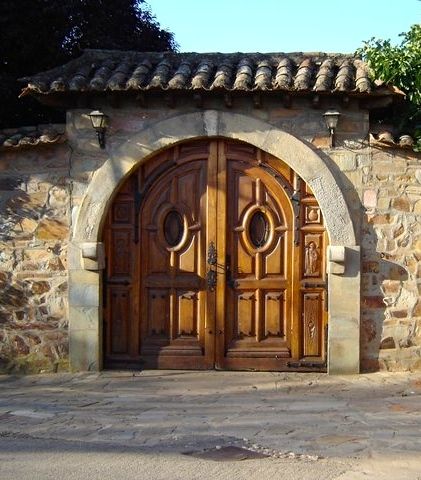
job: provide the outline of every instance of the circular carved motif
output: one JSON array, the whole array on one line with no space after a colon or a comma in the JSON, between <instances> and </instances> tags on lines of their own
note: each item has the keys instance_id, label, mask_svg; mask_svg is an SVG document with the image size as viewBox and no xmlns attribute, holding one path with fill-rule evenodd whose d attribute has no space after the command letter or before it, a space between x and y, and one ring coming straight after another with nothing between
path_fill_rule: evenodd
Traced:
<instances>
[{"instance_id":1,"label":"circular carved motif","mask_svg":"<svg viewBox=\"0 0 421 480\"><path fill-rule=\"evenodd\" d=\"M178 211L174 210L170 210L165 217L163 224L163 231L165 239L167 243L170 247L174 247L178 245L183 237L184 231L184 223L183 219L181 215Z\"/></svg>"},{"instance_id":2,"label":"circular carved motif","mask_svg":"<svg viewBox=\"0 0 421 480\"><path fill-rule=\"evenodd\" d=\"M270 229L268 220L265 214L260 210L256 210L253 214L250 220L249 227L249 237L252 244L255 248L260 248L265 245L268 239Z\"/></svg>"}]
</instances>

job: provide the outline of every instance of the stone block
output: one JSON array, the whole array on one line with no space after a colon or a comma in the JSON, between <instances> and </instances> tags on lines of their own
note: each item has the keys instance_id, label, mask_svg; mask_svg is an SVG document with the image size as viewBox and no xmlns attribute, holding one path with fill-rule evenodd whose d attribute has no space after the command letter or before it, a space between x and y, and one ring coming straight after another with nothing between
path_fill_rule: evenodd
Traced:
<instances>
[{"instance_id":1,"label":"stone block","mask_svg":"<svg viewBox=\"0 0 421 480\"><path fill-rule=\"evenodd\" d=\"M90 284L78 283L71 282L69 286L69 300L71 305L81 307L99 307L99 286Z\"/></svg>"},{"instance_id":2,"label":"stone block","mask_svg":"<svg viewBox=\"0 0 421 480\"><path fill-rule=\"evenodd\" d=\"M85 270L73 270L69 272L69 282L76 285L79 284L94 285L99 286L100 276L97 272Z\"/></svg>"},{"instance_id":3,"label":"stone block","mask_svg":"<svg viewBox=\"0 0 421 480\"><path fill-rule=\"evenodd\" d=\"M38 227L36 231L36 237L41 240L64 240L68 238L69 232L69 228L66 221L59 220L50 218L43 218L39 223Z\"/></svg>"},{"instance_id":4,"label":"stone block","mask_svg":"<svg viewBox=\"0 0 421 480\"><path fill-rule=\"evenodd\" d=\"M389 197L379 197L377 200L377 209L381 211L386 210L388 210L390 206L391 200Z\"/></svg>"},{"instance_id":5,"label":"stone block","mask_svg":"<svg viewBox=\"0 0 421 480\"><path fill-rule=\"evenodd\" d=\"M406 212L410 212L411 208L411 204L407 196L405 195L400 196L400 197L392 199L391 206L392 208Z\"/></svg>"},{"instance_id":6,"label":"stone block","mask_svg":"<svg viewBox=\"0 0 421 480\"><path fill-rule=\"evenodd\" d=\"M357 166L357 162L356 155L352 153L342 153L338 155L333 156L336 163L341 171L351 171L355 170Z\"/></svg>"},{"instance_id":7,"label":"stone block","mask_svg":"<svg viewBox=\"0 0 421 480\"><path fill-rule=\"evenodd\" d=\"M367 208L375 208L377 205L377 194L376 190L370 189L369 190L365 190L363 194L363 205Z\"/></svg>"},{"instance_id":8,"label":"stone block","mask_svg":"<svg viewBox=\"0 0 421 480\"><path fill-rule=\"evenodd\" d=\"M70 371L98 371L101 367L101 361L100 338L98 329L86 329L76 330L72 329L69 340L70 354Z\"/></svg>"},{"instance_id":9,"label":"stone block","mask_svg":"<svg viewBox=\"0 0 421 480\"><path fill-rule=\"evenodd\" d=\"M370 154L357 154L357 166L360 168L370 167L372 163L372 159ZM363 172L366 174L369 172Z\"/></svg>"},{"instance_id":10,"label":"stone block","mask_svg":"<svg viewBox=\"0 0 421 480\"><path fill-rule=\"evenodd\" d=\"M321 135L315 136L311 139L311 143L317 148L324 149L329 149L331 141L329 135L323 134Z\"/></svg>"},{"instance_id":11,"label":"stone block","mask_svg":"<svg viewBox=\"0 0 421 480\"><path fill-rule=\"evenodd\" d=\"M98 307L74 307L72 305L69 309L69 322L71 331L75 330L93 330L98 331L98 325L100 313Z\"/></svg>"},{"instance_id":12,"label":"stone block","mask_svg":"<svg viewBox=\"0 0 421 480\"><path fill-rule=\"evenodd\" d=\"M329 275L329 325L328 348L328 370L330 374L352 374L359 373L360 349L359 350L360 337L360 250L358 246L353 247L347 247L346 266L346 270L343 276Z\"/></svg>"}]
</instances>

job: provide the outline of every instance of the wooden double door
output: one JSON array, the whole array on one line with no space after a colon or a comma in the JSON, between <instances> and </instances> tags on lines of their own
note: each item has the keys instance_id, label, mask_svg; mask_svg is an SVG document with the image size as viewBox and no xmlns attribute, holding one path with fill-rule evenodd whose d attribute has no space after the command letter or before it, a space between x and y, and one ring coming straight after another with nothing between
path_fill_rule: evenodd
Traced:
<instances>
[{"instance_id":1,"label":"wooden double door","mask_svg":"<svg viewBox=\"0 0 421 480\"><path fill-rule=\"evenodd\" d=\"M325 292L324 252L326 239L320 210L311 192L289 167L279 160L246 144L216 139L186 143L165 151L143 165L127 180L114 199L104 229L107 266L103 276L104 310L104 366L117 368L238 369L272 370L309 369L322 364L324 356Z\"/></svg>"}]
</instances>

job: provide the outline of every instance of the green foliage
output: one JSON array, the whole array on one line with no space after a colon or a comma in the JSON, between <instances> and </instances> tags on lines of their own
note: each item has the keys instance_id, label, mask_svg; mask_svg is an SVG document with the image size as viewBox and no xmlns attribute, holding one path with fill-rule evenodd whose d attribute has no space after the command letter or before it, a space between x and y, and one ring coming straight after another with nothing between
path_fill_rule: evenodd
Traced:
<instances>
[{"instance_id":1,"label":"green foliage","mask_svg":"<svg viewBox=\"0 0 421 480\"><path fill-rule=\"evenodd\" d=\"M29 98L17 100L21 87L17 79L24 76L34 74L62 64L80 55L84 48L93 48L150 51L175 51L177 47L173 34L161 28L145 0L0 0L0 94L2 98L2 107L0 111L0 128L64 121L64 113L54 111Z\"/></svg>"},{"instance_id":2,"label":"green foliage","mask_svg":"<svg viewBox=\"0 0 421 480\"><path fill-rule=\"evenodd\" d=\"M361 48L357 50L357 54L367 61L372 71L374 78L382 80L399 88L407 95L407 102L401 114L400 122L394 122L401 130L411 134L417 139L416 150L421 150L421 28L421 24L412 25L409 31L401 34L402 42L398 45L392 45L390 41L373 38L365 42Z\"/></svg>"}]
</instances>

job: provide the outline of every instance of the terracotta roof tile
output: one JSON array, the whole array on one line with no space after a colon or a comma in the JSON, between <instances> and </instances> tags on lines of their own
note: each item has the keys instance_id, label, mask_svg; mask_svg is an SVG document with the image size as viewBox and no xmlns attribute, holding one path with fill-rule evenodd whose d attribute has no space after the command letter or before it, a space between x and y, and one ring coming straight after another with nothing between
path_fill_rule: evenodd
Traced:
<instances>
[{"instance_id":1,"label":"terracotta roof tile","mask_svg":"<svg viewBox=\"0 0 421 480\"><path fill-rule=\"evenodd\" d=\"M274 87L283 90L289 90L293 82L293 65L291 60L287 58L282 58L277 65L277 69L275 78Z\"/></svg>"},{"instance_id":2,"label":"terracotta roof tile","mask_svg":"<svg viewBox=\"0 0 421 480\"><path fill-rule=\"evenodd\" d=\"M195 72L191 82L193 89L205 89L209 87L210 80L212 72L214 67L212 62L206 60L201 62L200 62Z\"/></svg>"},{"instance_id":3,"label":"terracotta roof tile","mask_svg":"<svg viewBox=\"0 0 421 480\"><path fill-rule=\"evenodd\" d=\"M7 148L15 148L38 145L45 145L55 143L61 143L66 140L65 131L65 125L38 125L40 126L28 127L22 127L11 129L0 130L0 148L4 149Z\"/></svg>"},{"instance_id":4,"label":"terracotta roof tile","mask_svg":"<svg viewBox=\"0 0 421 480\"><path fill-rule=\"evenodd\" d=\"M414 138L409 135L405 134L395 138L393 132L385 130L379 133L371 132L370 135L370 143L373 145L383 146L390 147L398 147L410 149L414 147L415 142Z\"/></svg>"},{"instance_id":5,"label":"terracotta roof tile","mask_svg":"<svg viewBox=\"0 0 421 480\"><path fill-rule=\"evenodd\" d=\"M335 67L334 63L332 59L325 59L322 63L316 74L315 80L315 84L313 88L316 91L331 91L332 89L335 72Z\"/></svg>"},{"instance_id":6,"label":"terracotta roof tile","mask_svg":"<svg viewBox=\"0 0 421 480\"><path fill-rule=\"evenodd\" d=\"M254 91L258 90L271 91L306 92L342 92L358 94L400 94L387 86L374 84L370 79L368 67L364 62L349 55L317 53L235 53L231 54L213 53L129 52L102 50L86 50L82 56L60 67L21 80L27 83L22 95L31 93L40 94L50 94L70 92L132 91L147 90L199 90Z\"/></svg>"}]
</instances>

